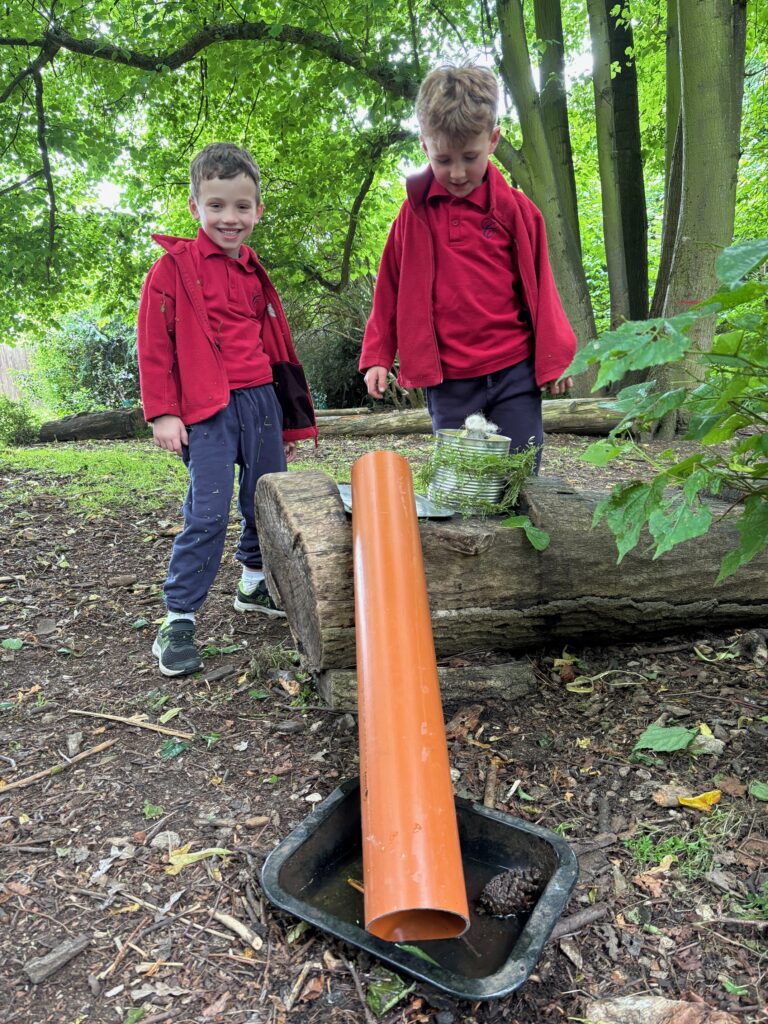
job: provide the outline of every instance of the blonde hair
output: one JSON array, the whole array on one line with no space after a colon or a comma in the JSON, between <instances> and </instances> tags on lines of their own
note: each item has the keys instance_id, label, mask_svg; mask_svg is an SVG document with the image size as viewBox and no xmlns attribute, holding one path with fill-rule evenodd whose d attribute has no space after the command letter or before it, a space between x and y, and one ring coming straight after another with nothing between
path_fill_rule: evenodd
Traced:
<instances>
[{"instance_id":1,"label":"blonde hair","mask_svg":"<svg viewBox=\"0 0 768 1024\"><path fill-rule=\"evenodd\" d=\"M498 85L495 75L489 69L475 66L457 66L447 65L430 72L422 82L416 99L416 114L422 135L429 137L444 135L460 143L472 136L484 131L492 132L497 123Z\"/></svg>"},{"instance_id":2,"label":"blonde hair","mask_svg":"<svg viewBox=\"0 0 768 1024\"><path fill-rule=\"evenodd\" d=\"M191 195L196 199L203 181L215 178L228 179L244 174L252 179L256 187L256 201L258 205L261 200L259 167L248 151L230 143L213 143L201 150L193 159L190 166Z\"/></svg>"}]
</instances>

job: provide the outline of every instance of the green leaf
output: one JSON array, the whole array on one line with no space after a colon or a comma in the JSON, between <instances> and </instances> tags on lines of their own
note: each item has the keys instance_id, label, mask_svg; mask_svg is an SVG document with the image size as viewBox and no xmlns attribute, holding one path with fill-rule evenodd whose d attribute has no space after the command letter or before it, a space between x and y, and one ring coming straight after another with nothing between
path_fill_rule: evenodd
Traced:
<instances>
[{"instance_id":1,"label":"green leaf","mask_svg":"<svg viewBox=\"0 0 768 1024\"><path fill-rule=\"evenodd\" d=\"M250 689L249 692L249 697L256 700L264 700L270 697L270 692L260 689Z\"/></svg>"},{"instance_id":2,"label":"green leaf","mask_svg":"<svg viewBox=\"0 0 768 1024\"><path fill-rule=\"evenodd\" d=\"M734 573L741 566L746 564L768 545L768 496L757 494L749 497L744 504L744 511L735 525L740 537L739 546L723 558L718 576L715 582L718 583Z\"/></svg>"},{"instance_id":3,"label":"green leaf","mask_svg":"<svg viewBox=\"0 0 768 1024\"><path fill-rule=\"evenodd\" d=\"M744 278L768 259L768 239L760 239L753 241L747 241L727 248L716 259L715 267L718 278L723 284L734 287Z\"/></svg>"},{"instance_id":4,"label":"green leaf","mask_svg":"<svg viewBox=\"0 0 768 1024\"><path fill-rule=\"evenodd\" d=\"M146 1014L146 1009L142 1007L132 1007L127 1010L124 1024L139 1024L144 1018Z\"/></svg>"},{"instance_id":5,"label":"green leaf","mask_svg":"<svg viewBox=\"0 0 768 1024\"><path fill-rule=\"evenodd\" d=\"M182 741L174 738L170 738L164 741L160 749L160 757L165 760L172 759L182 754L191 747L189 741Z\"/></svg>"},{"instance_id":6,"label":"green leaf","mask_svg":"<svg viewBox=\"0 0 768 1024\"><path fill-rule=\"evenodd\" d=\"M695 731L686 729L682 727L667 727L651 724L640 737L633 748L633 751L647 749L659 752L670 752L687 748L693 740L697 734Z\"/></svg>"},{"instance_id":7,"label":"green leaf","mask_svg":"<svg viewBox=\"0 0 768 1024\"><path fill-rule=\"evenodd\" d=\"M15 651L22 649L24 645L24 641L18 638L8 638L3 640L0 645L4 650Z\"/></svg>"},{"instance_id":8,"label":"green leaf","mask_svg":"<svg viewBox=\"0 0 768 1024\"><path fill-rule=\"evenodd\" d=\"M749 795L761 801L768 801L768 783L755 780L750 783L748 789Z\"/></svg>"},{"instance_id":9,"label":"green leaf","mask_svg":"<svg viewBox=\"0 0 768 1024\"><path fill-rule=\"evenodd\" d=\"M438 962L417 946L403 943L396 943L398 948L436 966L440 966Z\"/></svg>"},{"instance_id":10,"label":"green leaf","mask_svg":"<svg viewBox=\"0 0 768 1024\"><path fill-rule=\"evenodd\" d=\"M501 525L508 528L519 528L523 529L528 540L535 549L539 551L545 550L548 546L550 542L550 536L545 530L535 527L528 516L520 515L516 515L503 520Z\"/></svg>"},{"instance_id":11,"label":"green leaf","mask_svg":"<svg viewBox=\"0 0 768 1024\"><path fill-rule=\"evenodd\" d=\"M176 707L177 708L172 708L164 712L158 719L159 724L165 724L171 720L179 714L182 708Z\"/></svg>"},{"instance_id":12,"label":"green leaf","mask_svg":"<svg viewBox=\"0 0 768 1024\"><path fill-rule=\"evenodd\" d=\"M613 459L621 455L627 450L627 446L622 444L618 445L612 441L603 439L593 443L579 456L581 460L596 466L600 467L604 466Z\"/></svg>"},{"instance_id":13,"label":"green leaf","mask_svg":"<svg viewBox=\"0 0 768 1024\"><path fill-rule=\"evenodd\" d=\"M149 625L149 621L144 618L138 618L131 623L131 628L136 630L144 628Z\"/></svg>"},{"instance_id":14,"label":"green leaf","mask_svg":"<svg viewBox=\"0 0 768 1024\"><path fill-rule=\"evenodd\" d=\"M656 543L654 560L681 542L703 535L708 531L712 522L712 513L709 507L698 502L692 505L685 501L673 501L665 506L655 509L649 517L648 528Z\"/></svg>"},{"instance_id":15,"label":"green leaf","mask_svg":"<svg viewBox=\"0 0 768 1024\"><path fill-rule=\"evenodd\" d=\"M369 983L366 1000L370 1008L377 1017L381 1017L392 1009L395 1005L415 988L415 982L408 985L398 976L384 968L378 967L371 972L371 979Z\"/></svg>"},{"instance_id":16,"label":"green leaf","mask_svg":"<svg viewBox=\"0 0 768 1024\"><path fill-rule=\"evenodd\" d=\"M143 816L149 820L153 820L162 817L165 813L162 805L154 805L149 800L145 800L143 806Z\"/></svg>"}]
</instances>

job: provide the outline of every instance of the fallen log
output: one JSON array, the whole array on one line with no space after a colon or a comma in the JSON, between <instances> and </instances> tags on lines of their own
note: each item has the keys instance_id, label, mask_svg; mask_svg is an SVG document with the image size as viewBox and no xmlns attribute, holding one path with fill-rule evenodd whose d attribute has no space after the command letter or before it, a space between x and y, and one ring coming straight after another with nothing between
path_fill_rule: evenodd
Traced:
<instances>
[{"instance_id":1,"label":"fallen log","mask_svg":"<svg viewBox=\"0 0 768 1024\"><path fill-rule=\"evenodd\" d=\"M521 530L504 528L499 519L461 519L421 521L420 528L436 653L439 659L471 650L519 651L546 643L594 638L607 642L693 629L768 622L768 552L764 552L717 587L713 586L722 555L734 546L735 529L721 522L692 546L681 544L655 562L643 541L617 565L615 539L605 525L590 529L595 506L602 494L575 489L557 478L537 478L524 487L523 497L533 522L548 531L552 540L545 552L534 551ZM267 564L268 585L283 607L306 669L317 674L333 669L351 669L355 664L355 644L351 528L334 480L319 472L264 475L257 485L258 528Z\"/></svg>"},{"instance_id":2,"label":"fallen log","mask_svg":"<svg viewBox=\"0 0 768 1024\"><path fill-rule=\"evenodd\" d=\"M431 420L427 409L423 408L392 412L349 415L340 409L321 417L319 424L320 439L334 437L369 437L389 434L398 435L432 432ZM587 435L607 435L618 423L621 417L614 409L604 407L606 398L584 398L580 399L552 399L543 401L543 419L545 432Z\"/></svg>"},{"instance_id":3,"label":"fallen log","mask_svg":"<svg viewBox=\"0 0 768 1024\"><path fill-rule=\"evenodd\" d=\"M150 431L139 408L124 409L77 413L41 425L39 438L40 442L71 441L94 439L126 439L146 436Z\"/></svg>"}]
</instances>

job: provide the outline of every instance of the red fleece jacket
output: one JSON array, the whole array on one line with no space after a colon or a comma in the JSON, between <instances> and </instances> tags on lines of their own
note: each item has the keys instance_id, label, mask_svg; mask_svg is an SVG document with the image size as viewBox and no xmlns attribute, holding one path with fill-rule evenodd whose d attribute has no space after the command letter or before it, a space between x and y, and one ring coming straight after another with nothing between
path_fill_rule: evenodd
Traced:
<instances>
[{"instance_id":1,"label":"red fleece jacket","mask_svg":"<svg viewBox=\"0 0 768 1024\"><path fill-rule=\"evenodd\" d=\"M149 421L166 414L178 416L188 425L203 421L227 406L231 396L224 362L205 309L201 279L204 268L204 260L194 240L153 234L154 240L168 251L151 268L142 288L138 322L138 358L144 416ZM291 340L290 330L276 291L263 267L252 253L267 304L262 324L261 342L272 366L275 386L284 416L284 440L289 441L318 437L310 394Z\"/></svg>"},{"instance_id":2,"label":"red fleece jacket","mask_svg":"<svg viewBox=\"0 0 768 1024\"><path fill-rule=\"evenodd\" d=\"M433 240L426 217L426 198L433 180L433 172L429 169L406 179L407 198L392 226L384 249L375 288L372 312L365 330L359 367L363 372L373 366L391 367L397 353L399 357L398 383L407 388L439 385L443 381L437 338L434 329L432 303L434 268ZM537 383L541 386L559 378L571 362L576 351L576 339L560 302L548 258L544 220L538 208L521 192L510 187L496 167L489 163L488 174L490 201L489 215L498 221L513 238L525 303L530 313L535 342L535 370Z\"/></svg>"}]
</instances>

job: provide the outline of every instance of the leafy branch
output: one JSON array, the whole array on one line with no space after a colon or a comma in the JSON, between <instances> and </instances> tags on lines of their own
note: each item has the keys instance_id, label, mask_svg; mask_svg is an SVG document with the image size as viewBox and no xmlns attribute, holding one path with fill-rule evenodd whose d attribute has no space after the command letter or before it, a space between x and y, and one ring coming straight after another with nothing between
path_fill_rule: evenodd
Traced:
<instances>
[{"instance_id":1,"label":"leafy branch","mask_svg":"<svg viewBox=\"0 0 768 1024\"><path fill-rule=\"evenodd\" d=\"M706 534L714 522L736 513L737 545L724 556L716 582L721 582L768 546L768 370L768 282L754 275L768 257L768 238L726 248L715 263L720 287L714 295L675 317L626 322L591 342L579 352L568 372L577 373L596 363L599 368L594 390L623 378L629 371L649 369L693 355L701 382L693 390L683 385L662 392L652 380L620 390L614 403L624 417L607 438L590 446L582 458L596 465L603 465L620 456L640 456L655 472L651 481L634 480L617 485L596 509L593 526L604 519L615 536L620 560L639 543L645 527L651 536L655 559L680 543ZM688 427L685 439L699 443L702 449L680 460L671 449L655 456L635 441L635 435L650 431L656 421L673 411L681 413ZM719 329L710 352L697 349L688 332L699 319L716 315ZM730 505L718 515L708 498L725 498Z\"/></svg>"}]
</instances>

